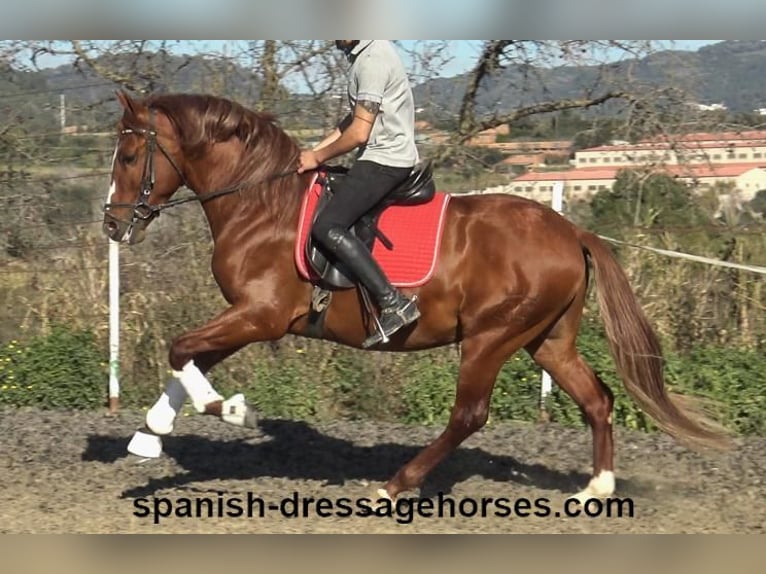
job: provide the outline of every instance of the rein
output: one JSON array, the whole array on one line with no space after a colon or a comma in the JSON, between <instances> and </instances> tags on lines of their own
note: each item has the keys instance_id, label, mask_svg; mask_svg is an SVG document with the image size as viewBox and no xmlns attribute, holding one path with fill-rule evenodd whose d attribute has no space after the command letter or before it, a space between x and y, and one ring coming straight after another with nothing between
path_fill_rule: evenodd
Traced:
<instances>
[{"instance_id":1,"label":"rein","mask_svg":"<svg viewBox=\"0 0 766 574\"><path fill-rule=\"evenodd\" d=\"M150 207L159 212L168 208L195 201L199 201L200 203L204 203L215 198L237 192L248 186L261 184L280 179L289 175L296 173L295 170L286 170L288 171L279 172L257 181L247 181L219 190L189 197L173 199L163 204Z\"/></svg>"}]
</instances>

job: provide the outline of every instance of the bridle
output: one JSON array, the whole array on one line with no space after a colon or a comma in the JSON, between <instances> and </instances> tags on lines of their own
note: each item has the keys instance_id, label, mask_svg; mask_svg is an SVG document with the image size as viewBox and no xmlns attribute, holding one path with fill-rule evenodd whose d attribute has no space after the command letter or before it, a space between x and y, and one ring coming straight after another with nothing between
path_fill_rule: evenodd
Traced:
<instances>
[{"instance_id":1,"label":"bridle","mask_svg":"<svg viewBox=\"0 0 766 574\"><path fill-rule=\"evenodd\" d=\"M103 209L106 216L113 220L122 224L132 226L140 222L145 227L164 210L173 207L190 202L197 201L204 203L210 200L239 191L246 187L258 182L246 181L215 191L183 198L173 199L163 204L153 205L149 203L149 199L154 189L156 178L154 155L158 149L178 174L184 186L191 189L180 167L162 143L158 141L154 121L155 110L149 108L149 128L125 128L120 131L119 137L132 134L143 136L146 140L146 151L143 171L140 184L140 192L135 202L131 203L118 202L114 203L106 202ZM122 220L109 213L109 209L131 207L132 213L130 221ZM269 176L259 181L262 183L295 174L296 170L287 170Z\"/></svg>"}]
</instances>

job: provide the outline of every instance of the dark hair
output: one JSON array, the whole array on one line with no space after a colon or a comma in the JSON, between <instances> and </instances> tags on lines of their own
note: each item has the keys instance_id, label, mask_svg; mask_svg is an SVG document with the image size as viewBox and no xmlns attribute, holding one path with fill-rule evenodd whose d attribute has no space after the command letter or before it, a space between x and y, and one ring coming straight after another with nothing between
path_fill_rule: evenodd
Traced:
<instances>
[{"instance_id":1,"label":"dark hair","mask_svg":"<svg viewBox=\"0 0 766 574\"><path fill-rule=\"evenodd\" d=\"M337 49L342 51L348 56L353 48L361 41L357 40L346 41L342 40L335 40L335 45Z\"/></svg>"}]
</instances>

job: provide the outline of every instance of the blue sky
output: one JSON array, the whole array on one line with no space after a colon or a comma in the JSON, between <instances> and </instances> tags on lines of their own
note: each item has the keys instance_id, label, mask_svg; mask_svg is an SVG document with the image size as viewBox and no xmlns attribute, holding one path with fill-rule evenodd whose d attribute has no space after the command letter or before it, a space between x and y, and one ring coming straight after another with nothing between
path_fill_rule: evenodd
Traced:
<instances>
[{"instance_id":1,"label":"blue sky","mask_svg":"<svg viewBox=\"0 0 766 574\"><path fill-rule=\"evenodd\" d=\"M452 77L463 73L471 69L480 53L483 40L450 40L448 44L448 62L439 68L440 75L444 77ZM202 53L233 54L242 53L247 47L248 40L170 40L168 44L169 49L181 53L195 54ZM719 40L668 40L660 41L667 49L688 50L696 50L703 46L721 41ZM412 62L407 59L406 51L402 51L405 58L405 65L411 74L412 81L417 84L433 76L424 77ZM290 90L301 92L306 89L305 79L297 76L286 80L285 85ZM52 67L67 63L70 58L54 56L41 59L37 64L44 67ZM403 40L399 42L407 49L411 49L420 41L414 40ZM615 58L619 57L619 53L615 50Z\"/></svg>"},{"instance_id":2,"label":"blue sky","mask_svg":"<svg viewBox=\"0 0 766 574\"><path fill-rule=\"evenodd\" d=\"M451 48L453 59L443 70L442 76L449 77L466 72L475 62L480 51L482 40L460 40L451 42ZM721 41L719 40L666 40L661 42L670 49L695 51L701 47ZM404 43L411 43L414 41L404 41Z\"/></svg>"},{"instance_id":3,"label":"blue sky","mask_svg":"<svg viewBox=\"0 0 766 574\"><path fill-rule=\"evenodd\" d=\"M463 73L474 64L480 51L482 40L451 40L450 45L450 54L452 58L442 70L442 76L449 77ZM204 40L202 41L183 41L184 45L188 42L189 53L195 50L201 51L210 50L222 51L225 45L233 46L244 41L229 40L225 41L216 41ZM694 51L703 46L718 42L721 40L666 40L662 42L669 48ZM402 44L411 47L418 41L415 40L401 40Z\"/></svg>"},{"instance_id":4,"label":"blue sky","mask_svg":"<svg viewBox=\"0 0 766 574\"><path fill-rule=\"evenodd\" d=\"M449 46L451 60L442 70L442 75L448 77L462 73L468 70L475 61L479 53L482 40L451 40ZM176 43L178 51L190 53L197 53L212 52L223 53L224 49L228 49L231 54L245 46L247 41L241 40L181 40ZM682 50L696 50L705 45L717 42L721 40L668 40L663 42L670 48ZM44 67L57 66L66 63L68 59L61 57L47 57L40 62ZM415 40L402 40L402 44L409 46L415 45Z\"/></svg>"}]
</instances>

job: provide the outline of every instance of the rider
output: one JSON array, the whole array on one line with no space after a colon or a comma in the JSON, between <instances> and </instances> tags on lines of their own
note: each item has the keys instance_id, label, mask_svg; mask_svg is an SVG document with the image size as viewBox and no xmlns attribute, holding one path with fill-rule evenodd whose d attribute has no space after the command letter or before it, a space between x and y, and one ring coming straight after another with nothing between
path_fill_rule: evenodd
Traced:
<instances>
[{"instance_id":1,"label":"rider","mask_svg":"<svg viewBox=\"0 0 766 574\"><path fill-rule=\"evenodd\" d=\"M419 158L415 143L414 124L414 99L405 69L393 45L389 41L369 40L336 40L334 45L345 53L350 63L348 86L348 95L351 111L338 125L336 129L313 149L301 151L298 173L314 169L332 159L358 148L357 157L348 174L335 185L333 198L319 215L312 229L313 238L350 269L356 277L376 299L380 310L380 324L383 334L376 332L363 343L364 348L378 343L419 318L420 314L414 299L409 299L393 287L369 251L349 230L353 224L407 178Z\"/></svg>"}]
</instances>

